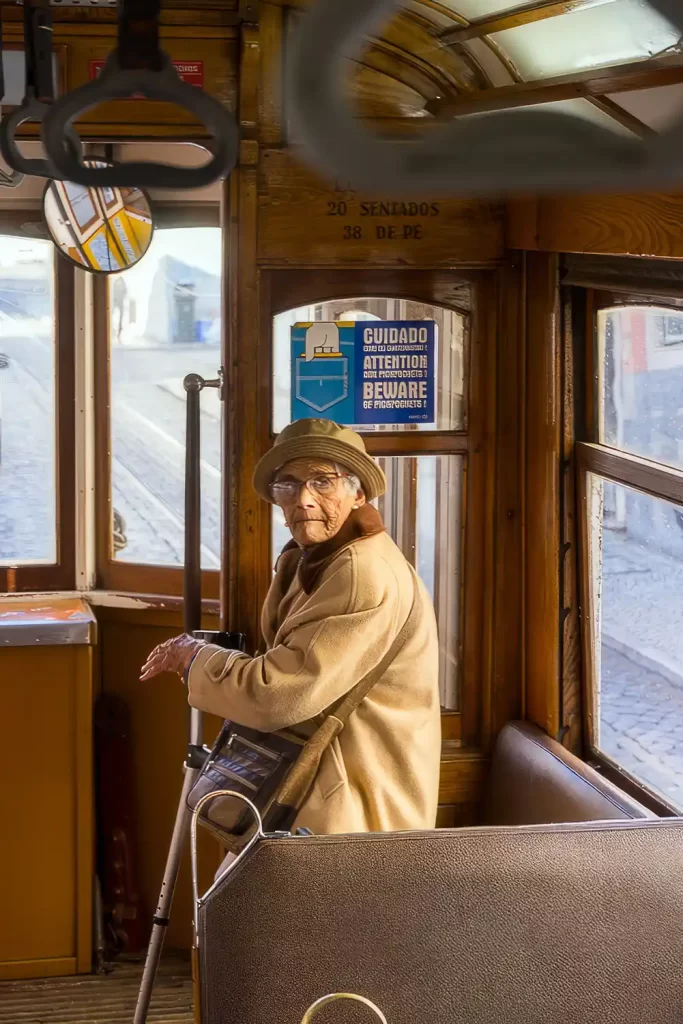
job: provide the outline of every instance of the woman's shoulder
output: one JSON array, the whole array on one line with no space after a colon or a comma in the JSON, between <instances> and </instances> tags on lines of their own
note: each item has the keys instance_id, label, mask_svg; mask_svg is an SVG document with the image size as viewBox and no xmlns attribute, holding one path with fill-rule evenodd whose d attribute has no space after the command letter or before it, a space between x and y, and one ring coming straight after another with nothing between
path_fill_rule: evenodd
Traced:
<instances>
[{"instance_id":1,"label":"woman's shoulder","mask_svg":"<svg viewBox=\"0 0 683 1024\"><path fill-rule=\"evenodd\" d=\"M378 604L385 601L397 598L400 591L406 586L410 585L411 570L406 559L386 532L354 542L343 550L335 561L337 571L349 577L358 598L362 604Z\"/></svg>"},{"instance_id":2,"label":"woman's shoulder","mask_svg":"<svg viewBox=\"0 0 683 1024\"><path fill-rule=\"evenodd\" d=\"M348 550L356 560L358 565L366 571L371 571L378 568L383 561L394 569L409 571L408 564L403 554L388 533L384 531L377 534L359 540L350 546Z\"/></svg>"}]
</instances>

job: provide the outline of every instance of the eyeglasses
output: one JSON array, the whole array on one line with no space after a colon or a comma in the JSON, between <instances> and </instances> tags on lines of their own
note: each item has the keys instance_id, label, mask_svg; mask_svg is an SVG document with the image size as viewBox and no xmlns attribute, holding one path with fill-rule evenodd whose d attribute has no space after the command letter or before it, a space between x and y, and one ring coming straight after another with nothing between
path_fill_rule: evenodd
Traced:
<instances>
[{"instance_id":1,"label":"eyeglasses","mask_svg":"<svg viewBox=\"0 0 683 1024\"><path fill-rule=\"evenodd\" d=\"M278 504L296 497L304 487L313 493L320 495L332 494L337 486L336 481L345 478L343 474L319 475L306 481L289 480L272 482L270 486L270 492L274 501Z\"/></svg>"}]
</instances>

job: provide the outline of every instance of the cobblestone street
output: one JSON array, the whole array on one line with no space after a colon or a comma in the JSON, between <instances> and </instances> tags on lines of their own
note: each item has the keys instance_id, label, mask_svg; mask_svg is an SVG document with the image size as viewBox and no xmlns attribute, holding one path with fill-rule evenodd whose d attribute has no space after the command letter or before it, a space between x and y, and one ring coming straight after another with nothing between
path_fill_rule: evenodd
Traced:
<instances>
[{"instance_id":1,"label":"cobblestone street","mask_svg":"<svg viewBox=\"0 0 683 1024\"><path fill-rule=\"evenodd\" d=\"M605 530L603 534L601 652L601 684L599 698L599 745L606 754L683 810L683 560L675 554L682 534L672 507L660 502L655 508L644 508L651 518L650 528L645 522L644 537L653 538L649 544L640 542L626 532Z\"/></svg>"},{"instance_id":2,"label":"cobblestone street","mask_svg":"<svg viewBox=\"0 0 683 1024\"><path fill-rule=\"evenodd\" d=\"M47 338L2 338L0 349L10 362L0 372L0 560L11 563L13 559L48 563L54 560L56 552L55 524L55 466L53 421L54 401L52 392L53 358Z\"/></svg>"},{"instance_id":3,"label":"cobblestone street","mask_svg":"<svg viewBox=\"0 0 683 1024\"><path fill-rule=\"evenodd\" d=\"M608 756L659 792L669 801L683 807L683 688L674 685L655 671L637 665L622 654L603 646L601 674L600 729L599 745Z\"/></svg>"}]
</instances>

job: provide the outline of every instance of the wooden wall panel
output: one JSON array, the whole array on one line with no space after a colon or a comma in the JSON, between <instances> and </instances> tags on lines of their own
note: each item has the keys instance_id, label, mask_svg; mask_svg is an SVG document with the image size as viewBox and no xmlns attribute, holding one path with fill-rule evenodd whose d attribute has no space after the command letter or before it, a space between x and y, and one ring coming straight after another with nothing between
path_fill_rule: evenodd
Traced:
<instances>
[{"instance_id":1,"label":"wooden wall panel","mask_svg":"<svg viewBox=\"0 0 683 1024\"><path fill-rule=\"evenodd\" d=\"M442 760L440 795L440 805L477 804L482 796L489 764L488 760L478 752L453 749L445 742Z\"/></svg>"},{"instance_id":2,"label":"wooden wall panel","mask_svg":"<svg viewBox=\"0 0 683 1024\"><path fill-rule=\"evenodd\" d=\"M669 194L658 195L644 194L639 196L566 196L519 200L509 204L507 211L507 243L510 248L559 252L625 255L683 259L683 195Z\"/></svg>"},{"instance_id":3,"label":"wooden wall panel","mask_svg":"<svg viewBox=\"0 0 683 1024\"><path fill-rule=\"evenodd\" d=\"M3 823L0 844L0 978L40 977L87 972L90 968L93 816L92 809L92 648L78 645L6 648L0 651L0 690L5 728L3 747L4 769L0 778L0 815Z\"/></svg>"},{"instance_id":4,"label":"wooden wall panel","mask_svg":"<svg viewBox=\"0 0 683 1024\"><path fill-rule=\"evenodd\" d=\"M583 383L582 365L575 368L574 358L578 347L574 340L574 321L583 319L584 309L575 309L572 300L565 295L562 310L561 360L562 364L562 458L561 503L562 552L561 571L562 619L561 654L561 718L562 742L573 753L580 757L583 753L582 710L583 691L580 611L579 526L577 519L577 500L575 451L576 425L575 407L577 403L575 387L581 388ZM579 333L578 344L586 340Z\"/></svg>"},{"instance_id":5,"label":"wooden wall panel","mask_svg":"<svg viewBox=\"0 0 683 1024\"><path fill-rule=\"evenodd\" d=\"M523 449L524 346L524 283L523 260L519 258L505 266L498 274L497 302L498 306L495 341L495 378L490 370L488 387L496 380L495 430L496 448L493 485L489 497L493 529L491 541L491 605L486 624L488 631L487 657L490 685L485 694L482 727L482 743L487 750L504 724L522 715L523 688L520 682L523 677L523 568L522 557L524 453Z\"/></svg>"},{"instance_id":6,"label":"wooden wall panel","mask_svg":"<svg viewBox=\"0 0 683 1024\"><path fill-rule=\"evenodd\" d=\"M525 502L525 658L526 716L555 738L559 729L560 633L561 596L560 591L560 553L561 543L560 504L560 476L562 451L558 306L558 258L543 254L529 254L527 258L526 300L527 304L526 401L525 441L526 461Z\"/></svg>"},{"instance_id":7,"label":"wooden wall panel","mask_svg":"<svg viewBox=\"0 0 683 1024\"><path fill-rule=\"evenodd\" d=\"M497 204L475 201L413 199L401 201L385 197L368 198L351 191L342 183L331 189L303 165L295 150L265 149L262 154L259 179L259 263L271 266L423 266L446 267L488 265L503 258L503 208Z\"/></svg>"},{"instance_id":8,"label":"wooden wall panel","mask_svg":"<svg viewBox=\"0 0 683 1024\"><path fill-rule=\"evenodd\" d=\"M161 41L171 60L203 64L204 89L234 110L236 99L238 43L235 29L216 25L199 26L195 21L194 25L161 26ZM172 104L126 99L102 104L88 112L77 122L85 137L170 134L176 137L202 137L207 131L189 113ZM57 22L54 28L55 46L59 55L62 88L71 90L91 80L91 62L104 60L116 45L116 25L109 23L62 24ZM23 46L23 32L20 24L11 23L4 26L4 41L10 46ZM35 126L27 125L25 135L37 135Z\"/></svg>"},{"instance_id":9,"label":"wooden wall panel","mask_svg":"<svg viewBox=\"0 0 683 1024\"><path fill-rule=\"evenodd\" d=\"M229 565L224 575L223 607L227 610L229 627L246 633L252 648L257 647L261 607L272 577L269 536L270 515L268 506L255 493L252 481L254 467L270 443L270 364L271 322L265 311L264 284L257 265L258 171L260 148L256 140L259 111L260 38L254 27L244 27L240 71L240 123L242 134L238 167L231 177L227 193L230 216L226 217L228 264L225 277L228 335L226 339L229 394L239 396L226 424L225 448L231 469L225 478L224 506L229 513L225 518L225 548Z\"/></svg>"},{"instance_id":10,"label":"wooden wall panel","mask_svg":"<svg viewBox=\"0 0 683 1024\"><path fill-rule=\"evenodd\" d=\"M203 61L204 89L233 110L235 103L237 46L235 38L220 38L220 29L210 38L190 34L187 26L163 32L162 43L172 60L190 63ZM126 99L100 105L79 119L79 124L90 127L103 124L127 126L133 124L138 126L160 124L166 124L181 127L199 124L188 112L172 104ZM71 88L89 80L90 61L106 58L112 47L113 40L103 37L74 37L69 43L68 80Z\"/></svg>"},{"instance_id":11,"label":"wooden wall panel","mask_svg":"<svg viewBox=\"0 0 683 1024\"><path fill-rule=\"evenodd\" d=\"M123 698L130 709L132 736L132 772L137 830L134 857L146 928L150 926L158 897L182 783L182 766L187 750L189 715L186 689L176 676L164 675L144 683L139 681L139 671L147 656L157 644L182 631L181 616L165 613L99 608L102 691ZM167 935L167 946L172 949L188 949L191 943L191 885L188 842L185 848ZM200 865L203 883L208 884L220 861L220 847L214 839L203 831L200 846ZM213 743L221 724L217 718L208 715L205 721L205 742ZM216 620L204 622L205 628L217 628Z\"/></svg>"}]
</instances>

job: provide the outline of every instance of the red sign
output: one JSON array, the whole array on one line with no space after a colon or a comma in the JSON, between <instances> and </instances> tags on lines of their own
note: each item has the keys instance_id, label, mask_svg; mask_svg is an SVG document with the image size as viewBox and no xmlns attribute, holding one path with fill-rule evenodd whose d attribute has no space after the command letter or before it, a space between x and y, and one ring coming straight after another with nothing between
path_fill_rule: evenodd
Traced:
<instances>
[{"instance_id":1,"label":"red sign","mask_svg":"<svg viewBox=\"0 0 683 1024\"><path fill-rule=\"evenodd\" d=\"M204 61L198 61L190 62L184 61L173 61L172 64L180 78L186 83L190 85L202 88L204 84ZM96 79L107 61L99 59L89 61L89 76L90 80Z\"/></svg>"}]
</instances>

